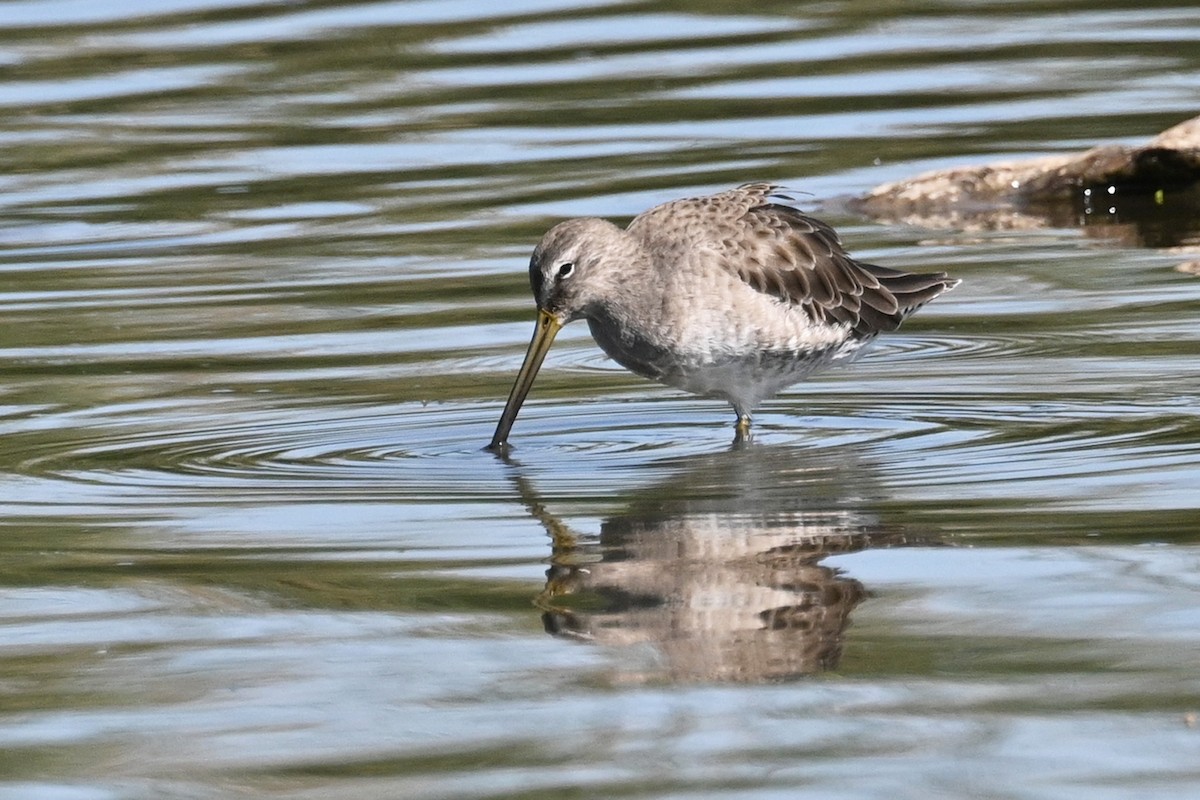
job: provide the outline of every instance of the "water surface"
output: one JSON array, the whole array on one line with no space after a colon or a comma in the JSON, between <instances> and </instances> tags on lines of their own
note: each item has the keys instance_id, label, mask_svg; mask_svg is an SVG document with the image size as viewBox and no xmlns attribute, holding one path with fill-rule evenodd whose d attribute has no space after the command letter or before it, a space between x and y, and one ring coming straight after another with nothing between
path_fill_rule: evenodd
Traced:
<instances>
[{"instance_id":1,"label":"water surface","mask_svg":"<svg viewBox=\"0 0 1200 800\"><path fill-rule=\"evenodd\" d=\"M205 0L102 3L0 2L0 599L0 796L17 798L316 797L1182 797L1200 789L1196 631L1200 628L1200 344L1191 232L1151 249L1118 210L1082 227L935 231L859 219L836 200L927 168L1140 141L1198 112L1200 16L1183 4L1064 3L764 4L744 12L702 3L273 2ZM533 326L525 268L532 243L559 218L583 214L625 219L654 203L758 179L780 180L837 226L855 256L901 268L945 270L964 280L854 365L793 387L761 410L754 447L733 449L730 409L641 381L606 360L580 325L562 333L514 430L511 460L483 453Z\"/></svg>"}]
</instances>

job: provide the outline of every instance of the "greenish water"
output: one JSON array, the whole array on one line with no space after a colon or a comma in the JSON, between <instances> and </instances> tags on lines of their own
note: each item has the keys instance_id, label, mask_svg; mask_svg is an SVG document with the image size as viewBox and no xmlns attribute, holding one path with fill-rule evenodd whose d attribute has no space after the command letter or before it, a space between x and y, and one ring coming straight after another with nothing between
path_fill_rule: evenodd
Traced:
<instances>
[{"instance_id":1,"label":"greenish water","mask_svg":"<svg viewBox=\"0 0 1200 800\"><path fill-rule=\"evenodd\" d=\"M1071 797L1187 797L1200 789L1200 570L1200 281L1177 265L1197 259L1195 226L1154 238L1118 213L1081 228L936 230L870 222L840 209L839 199L931 167L1142 141L1199 111L1200 14L1185 4L1072 3L760 4L745 12L717 3L274 2L203 0L111 3L0 1L0 798ZM564 330L514 431L511 461L483 452L520 361L534 318L524 268L537 237L565 215L628 217L660 201L757 179L781 180L837 226L853 255L894 267L945 270L964 280L849 369L827 373L787 391L759 413L755 447L733 450L730 409L639 380L604 359L581 324Z\"/></svg>"}]
</instances>

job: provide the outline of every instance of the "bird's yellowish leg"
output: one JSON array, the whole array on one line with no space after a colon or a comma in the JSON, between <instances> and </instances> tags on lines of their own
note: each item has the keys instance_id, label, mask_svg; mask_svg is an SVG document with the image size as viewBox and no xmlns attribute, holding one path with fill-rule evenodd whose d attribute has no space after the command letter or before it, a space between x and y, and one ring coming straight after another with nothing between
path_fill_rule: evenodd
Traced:
<instances>
[{"instance_id":1,"label":"bird's yellowish leg","mask_svg":"<svg viewBox=\"0 0 1200 800\"><path fill-rule=\"evenodd\" d=\"M751 417L747 414L741 414L735 426L735 443L749 442L752 438L751 425Z\"/></svg>"}]
</instances>

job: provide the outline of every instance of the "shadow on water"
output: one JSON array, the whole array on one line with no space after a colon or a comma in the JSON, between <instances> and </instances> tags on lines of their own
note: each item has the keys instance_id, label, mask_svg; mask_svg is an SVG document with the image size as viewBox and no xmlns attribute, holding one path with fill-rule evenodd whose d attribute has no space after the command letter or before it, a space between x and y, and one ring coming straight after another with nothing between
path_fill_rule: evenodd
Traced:
<instances>
[{"instance_id":1,"label":"shadow on water","mask_svg":"<svg viewBox=\"0 0 1200 800\"><path fill-rule=\"evenodd\" d=\"M837 668L853 610L871 595L863 584L840 568L822 563L828 558L874 548L928 545L930 541L880 519L872 509L875 490L869 468L856 459L826 457L798 447L751 444L688 460L672 475L625 498L624 509L602 521L598 536L577 531L550 510L519 463L507 459L520 500L549 533L551 549L544 590L535 599L548 634L622 648L649 645L652 663L631 665L622 677L634 681L757 683L786 680Z\"/></svg>"}]
</instances>

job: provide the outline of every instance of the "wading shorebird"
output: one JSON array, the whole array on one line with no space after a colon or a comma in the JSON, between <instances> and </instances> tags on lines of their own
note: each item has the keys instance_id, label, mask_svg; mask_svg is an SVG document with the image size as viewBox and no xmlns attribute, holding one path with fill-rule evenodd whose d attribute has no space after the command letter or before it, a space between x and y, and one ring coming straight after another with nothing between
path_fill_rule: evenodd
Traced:
<instances>
[{"instance_id":1,"label":"wading shorebird","mask_svg":"<svg viewBox=\"0 0 1200 800\"><path fill-rule=\"evenodd\" d=\"M538 311L534 334L489 447L502 451L519 410L558 331L567 323L586 318L594 340L609 357L638 375L700 395L724 399L734 406L737 440L749 438L752 412L761 402L824 366L849 360L880 333L895 330L908 315L960 282L942 273L910 273L852 260L832 227L793 208L775 184L753 183L716 194L667 202L636 216L625 229L599 218L572 218L549 229L533 252L528 270Z\"/></svg>"}]
</instances>

